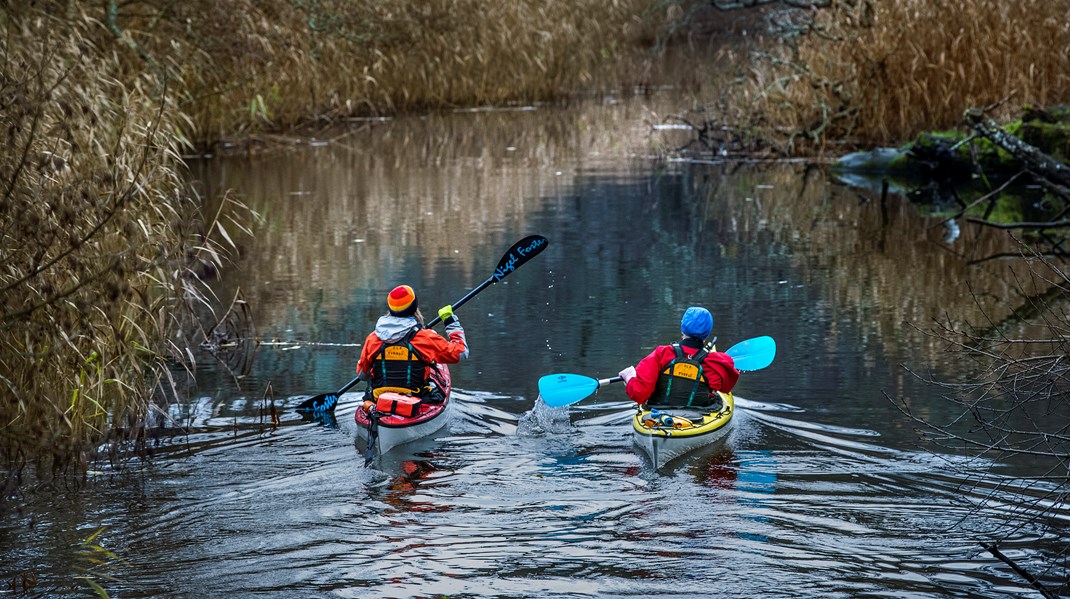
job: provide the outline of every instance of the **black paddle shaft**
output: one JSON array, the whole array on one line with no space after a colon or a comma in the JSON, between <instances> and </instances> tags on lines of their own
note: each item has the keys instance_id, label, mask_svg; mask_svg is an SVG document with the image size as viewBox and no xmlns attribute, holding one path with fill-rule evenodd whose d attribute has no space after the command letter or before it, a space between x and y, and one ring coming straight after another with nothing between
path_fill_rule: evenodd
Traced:
<instances>
[{"instance_id":1,"label":"black paddle shaft","mask_svg":"<svg viewBox=\"0 0 1070 599\"><path fill-rule=\"evenodd\" d=\"M492 275L453 304L450 305L453 310L462 306L479 293L489 286L499 281L537 255L548 245L548 241L545 237L538 235L533 235L524 238L513 245L510 249L501 259ZM429 329L442 320L437 316L426 325Z\"/></svg>"}]
</instances>

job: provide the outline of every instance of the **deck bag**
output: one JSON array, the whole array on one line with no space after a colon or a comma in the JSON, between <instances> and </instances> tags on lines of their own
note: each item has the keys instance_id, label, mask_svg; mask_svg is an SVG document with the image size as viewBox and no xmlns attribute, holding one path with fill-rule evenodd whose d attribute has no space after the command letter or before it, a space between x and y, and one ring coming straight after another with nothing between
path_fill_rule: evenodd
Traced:
<instances>
[{"instance_id":1,"label":"deck bag","mask_svg":"<svg viewBox=\"0 0 1070 599\"><path fill-rule=\"evenodd\" d=\"M376 401L376 410L384 414L388 413L406 417L410 417L416 414L419 406L421 402L421 398L402 394L396 392L388 391L379 395Z\"/></svg>"},{"instance_id":2,"label":"deck bag","mask_svg":"<svg viewBox=\"0 0 1070 599\"><path fill-rule=\"evenodd\" d=\"M654 409L643 418L643 425L649 428L668 428L670 427L678 429L690 428L697 425L691 419L681 416L673 415Z\"/></svg>"}]
</instances>

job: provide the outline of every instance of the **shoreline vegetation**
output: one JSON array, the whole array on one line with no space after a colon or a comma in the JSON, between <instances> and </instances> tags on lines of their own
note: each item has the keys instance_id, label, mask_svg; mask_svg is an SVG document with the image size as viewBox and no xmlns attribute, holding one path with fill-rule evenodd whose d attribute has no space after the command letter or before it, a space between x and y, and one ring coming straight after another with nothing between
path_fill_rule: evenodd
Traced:
<instances>
[{"instance_id":1,"label":"shoreline vegetation","mask_svg":"<svg viewBox=\"0 0 1070 599\"><path fill-rule=\"evenodd\" d=\"M206 284L236 255L255 215L234 198L199 198L183 179L183 154L256 133L284 132L359 116L391 115L454 107L554 99L589 85L622 56L649 48L675 13L673 5L643 0L491 3L474 0L261 2L37 0L0 7L0 124L6 150L0 156L0 264L0 388L0 453L5 473L0 504L19 495L27 466L40 479L85 473L90 462L149 452L150 427L170 426L161 407L180 393L173 373L195 370L193 348L212 341L217 332L248 315L241 298L215 298Z\"/></svg>"},{"instance_id":2,"label":"shoreline vegetation","mask_svg":"<svg viewBox=\"0 0 1070 599\"><path fill-rule=\"evenodd\" d=\"M234 198L200 198L184 183L182 155L229 140L324 126L351 118L560 99L607 82L642 84L636 64L671 40L732 39L719 49L718 63L735 67L737 76L707 83L709 103L691 119L699 147L720 154L813 156L908 140L925 129L955 127L968 107L996 105L995 116L1006 116L1027 103L1043 105L1070 97L1070 37L1067 0L966 0L957 4L891 0L813 1L533 0L505 3L458 0L315 1L33 0L0 7L2 65L0 76L0 123L6 149L0 156L0 264L0 386L0 448L5 470L4 497L16 496L26 465L41 473L81 472L107 448L145 450L146 426L168 426L157 406L178 394L171 372L195 369L192 348L212 337L212 331L245 306L240 298L213 298L206 284L236 254L255 217ZM751 32L744 40L733 28L738 21Z\"/></svg>"},{"instance_id":3,"label":"shoreline vegetation","mask_svg":"<svg viewBox=\"0 0 1070 599\"><path fill-rule=\"evenodd\" d=\"M1004 122L1019 117L1027 106L1043 107L1067 103L1070 93L1070 1L1035 1L965 0L953 3L918 0L783 0L713 0L712 5L725 12L763 9L764 28L772 42L738 60L739 78L724 90L722 102L706 106L706 131L724 131L745 144L740 147L753 151L770 150L793 155L840 154L847 150L900 144L925 131L962 127L966 110L989 107L989 116ZM708 140L712 143L733 141L727 138Z\"/></svg>"}]
</instances>

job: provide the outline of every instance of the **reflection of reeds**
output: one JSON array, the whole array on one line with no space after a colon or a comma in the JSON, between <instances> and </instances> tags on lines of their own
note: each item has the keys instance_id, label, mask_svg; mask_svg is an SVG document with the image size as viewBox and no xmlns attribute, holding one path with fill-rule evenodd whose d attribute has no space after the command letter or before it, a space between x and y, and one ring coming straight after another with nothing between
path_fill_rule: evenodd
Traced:
<instances>
[{"instance_id":1,"label":"reflection of reeds","mask_svg":"<svg viewBox=\"0 0 1070 599\"><path fill-rule=\"evenodd\" d=\"M435 265L455 266L463 272L465 285L487 277L502 251L522 234L543 233L556 242L554 231L539 229L539 210L545 210L547 198L571 203L578 176L602 163L620 170L649 143L649 126L643 122L654 111L669 113L672 97L627 100L611 105L588 103L569 107L541 106L534 110L469 112L398 119L353 131L330 146L307 152L269 154L243 165L216 160L203 164L206 185L218 179L222 187L236 188L255 211L265 213L274 226L257 230L243 257L242 267L222 282L232 288L240 285L256 313L256 320L269 337L275 334L269 327L294 320L288 314L320 303L331 305L360 292L359 306L368 308L367 321L373 323L382 307L382 296L396 281L390 277L415 276L406 270L417 264L425 264L422 280L428 283L437 278ZM311 339L317 341L354 341L335 328ZM345 319L341 313L327 318L338 327ZM592 226L605 215L590 214ZM509 281L520 285L530 274ZM457 297L440 297L443 303Z\"/></svg>"},{"instance_id":2,"label":"reflection of reeds","mask_svg":"<svg viewBox=\"0 0 1070 599\"><path fill-rule=\"evenodd\" d=\"M866 144L898 143L925 129L942 129L960 125L964 109L993 104L1009 98L1004 116L1017 112L1022 105L1064 102L1070 94L1070 3L1065 0L964 0L960 2L933 2L926 0L869 0L862 2L833 3L831 10L818 11L811 33L764 64L746 97L760 99L760 110L769 122L788 127L802 139L811 139L821 148L827 141L851 138ZM795 34L804 32L796 20Z\"/></svg>"},{"instance_id":3,"label":"reflection of reeds","mask_svg":"<svg viewBox=\"0 0 1070 599\"><path fill-rule=\"evenodd\" d=\"M628 248L620 260L632 267L645 262L648 245L678 238L678 232L659 229L659 218L635 228L637 204L603 205L586 190L597 185L599 175L651 176L646 163L629 173L620 154L630 152L619 131L642 118L636 106L661 107L648 98L608 108L588 105L561 112L545 106L531 112L470 114L391 121L348 138L349 147L334 146L307 153L261 157L249 168L212 162L224 185L241 189L251 204L279 226L258 232L239 272L227 281L244 289L267 331L281 323L321 321L324 331L297 331L315 341L360 341L359 330L344 334L351 322L373 323L382 310L382 296L398 276L431 283L443 262L466 273L463 281L478 281L485 275L475 264L491 265L512 226L547 235L556 243L555 228L573 225L590 230L591 239L615 248L616 236L627 230ZM855 191L829 186L814 169L806 176L790 164L724 174L695 167L693 194L710 200L696 204L686 220L695 231L680 245L681 259L689 259L700 239L718 240L727 256L766 250L792 254L808 286L824 305L835 306L845 321L865 323L867 336L897 344L906 322L926 323L947 311L976 321L982 308L1001 317L1016 305L1015 292L1000 270L1024 267L1019 261L977 262L985 257L1017 249L1012 241L996 231L965 225L955 245L943 245L940 218L921 216L914 205L896 196L882 205L878 195L860 203ZM700 289L686 273L663 283L666 290L688 290L700 297L715 297L727 287L738 297L762 302L770 281L730 280L731 271L718 272L716 283ZM591 267L603 289L619 287L615 268ZM612 171L600 171L590 157L613 155ZM292 315L317 304L338 313ZM979 290L980 301L962 291L967 279ZM942 349L931 344L921 351L935 361ZM578 251L570 261L602 260ZM366 310L361 318L350 318L345 309ZM814 323L801 323L798 334L805 337ZM540 267L550 271L553 258L547 255ZM648 202L667 202L652 191ZM560 301L577 304L587 295Z\"/></svg>"},{"instance_id":4,"label":"reflection of reeds","mask_svg":"<svg viewBox=\"0 0 1070 599\"><path fill-rule=\"evenodd\" d=\"M715 223L733 223L732 229L713 231L732 254L756 247L788 247L802 279L794 282L813 289L818 302L840 315L830 319L831 327L827 338L830 348L855 341L842 338L837 322L861 323L865 336L886 341L886 355L897 355L896 343L904 343L903 327L923 326L951 315L959 321L978 323L1006 318L1024 303L1014 276L1027 276L1031 267L1026 257L990 263L979 261L987 256L1021 251L1017 244L1002 232L965 224L955 245L943 245L941 219L919 215L916 207L898 196L883 202L877 197L861 197L841 187L832 187L805 175L790 167L779 167L722 179L705 191L710 200L703 206L703 216ZM946 348L944 343L930 339L916 349L917 362L938 364ZM761 300L743 282L725 281L741 300ZM814 323L801 323L794 335L803 338ZM756 181L770 189L756 189Z\"/></svg>"}]
</instances>

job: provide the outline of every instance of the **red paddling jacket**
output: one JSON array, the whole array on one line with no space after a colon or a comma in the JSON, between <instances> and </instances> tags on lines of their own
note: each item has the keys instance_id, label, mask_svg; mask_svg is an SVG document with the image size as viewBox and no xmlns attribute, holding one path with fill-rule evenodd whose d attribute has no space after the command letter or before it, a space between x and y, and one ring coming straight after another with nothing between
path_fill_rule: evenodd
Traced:
<instances>
[{"instance_id":1,"label":"red paddling jacket","mask_svg":"<svg viewBox=\"0 0 1070 599\"><path fill-rule=\"evenodd\" d=\"M637 364L635 376L628 381L625 391L630 398L640 404L655 406L690 406L701 407L720 403L719 398L715 397L715 391L730 392L738 380L739 373L734 366L734 360L726 354L705 349L703 341L689 337L677 343L659 346Z\"/></svg>"},{"instance_id":2,"label":"red paddling jacket","mask_svg":"<svg viewBox=\"0 0 1070 599\"><path fill-rule=\"evenodd\" d=\"M371 388L386 387L398 387L418 391L425 389L434 363L454 364L468 357L469 353L464 331L456 318L446 325L448 340L433 330L425 328L413 317L401 317L387 314L379 318L374 331L367 336L356 368L357 376L369 381Z\"/></svg>"}]
</instances>

